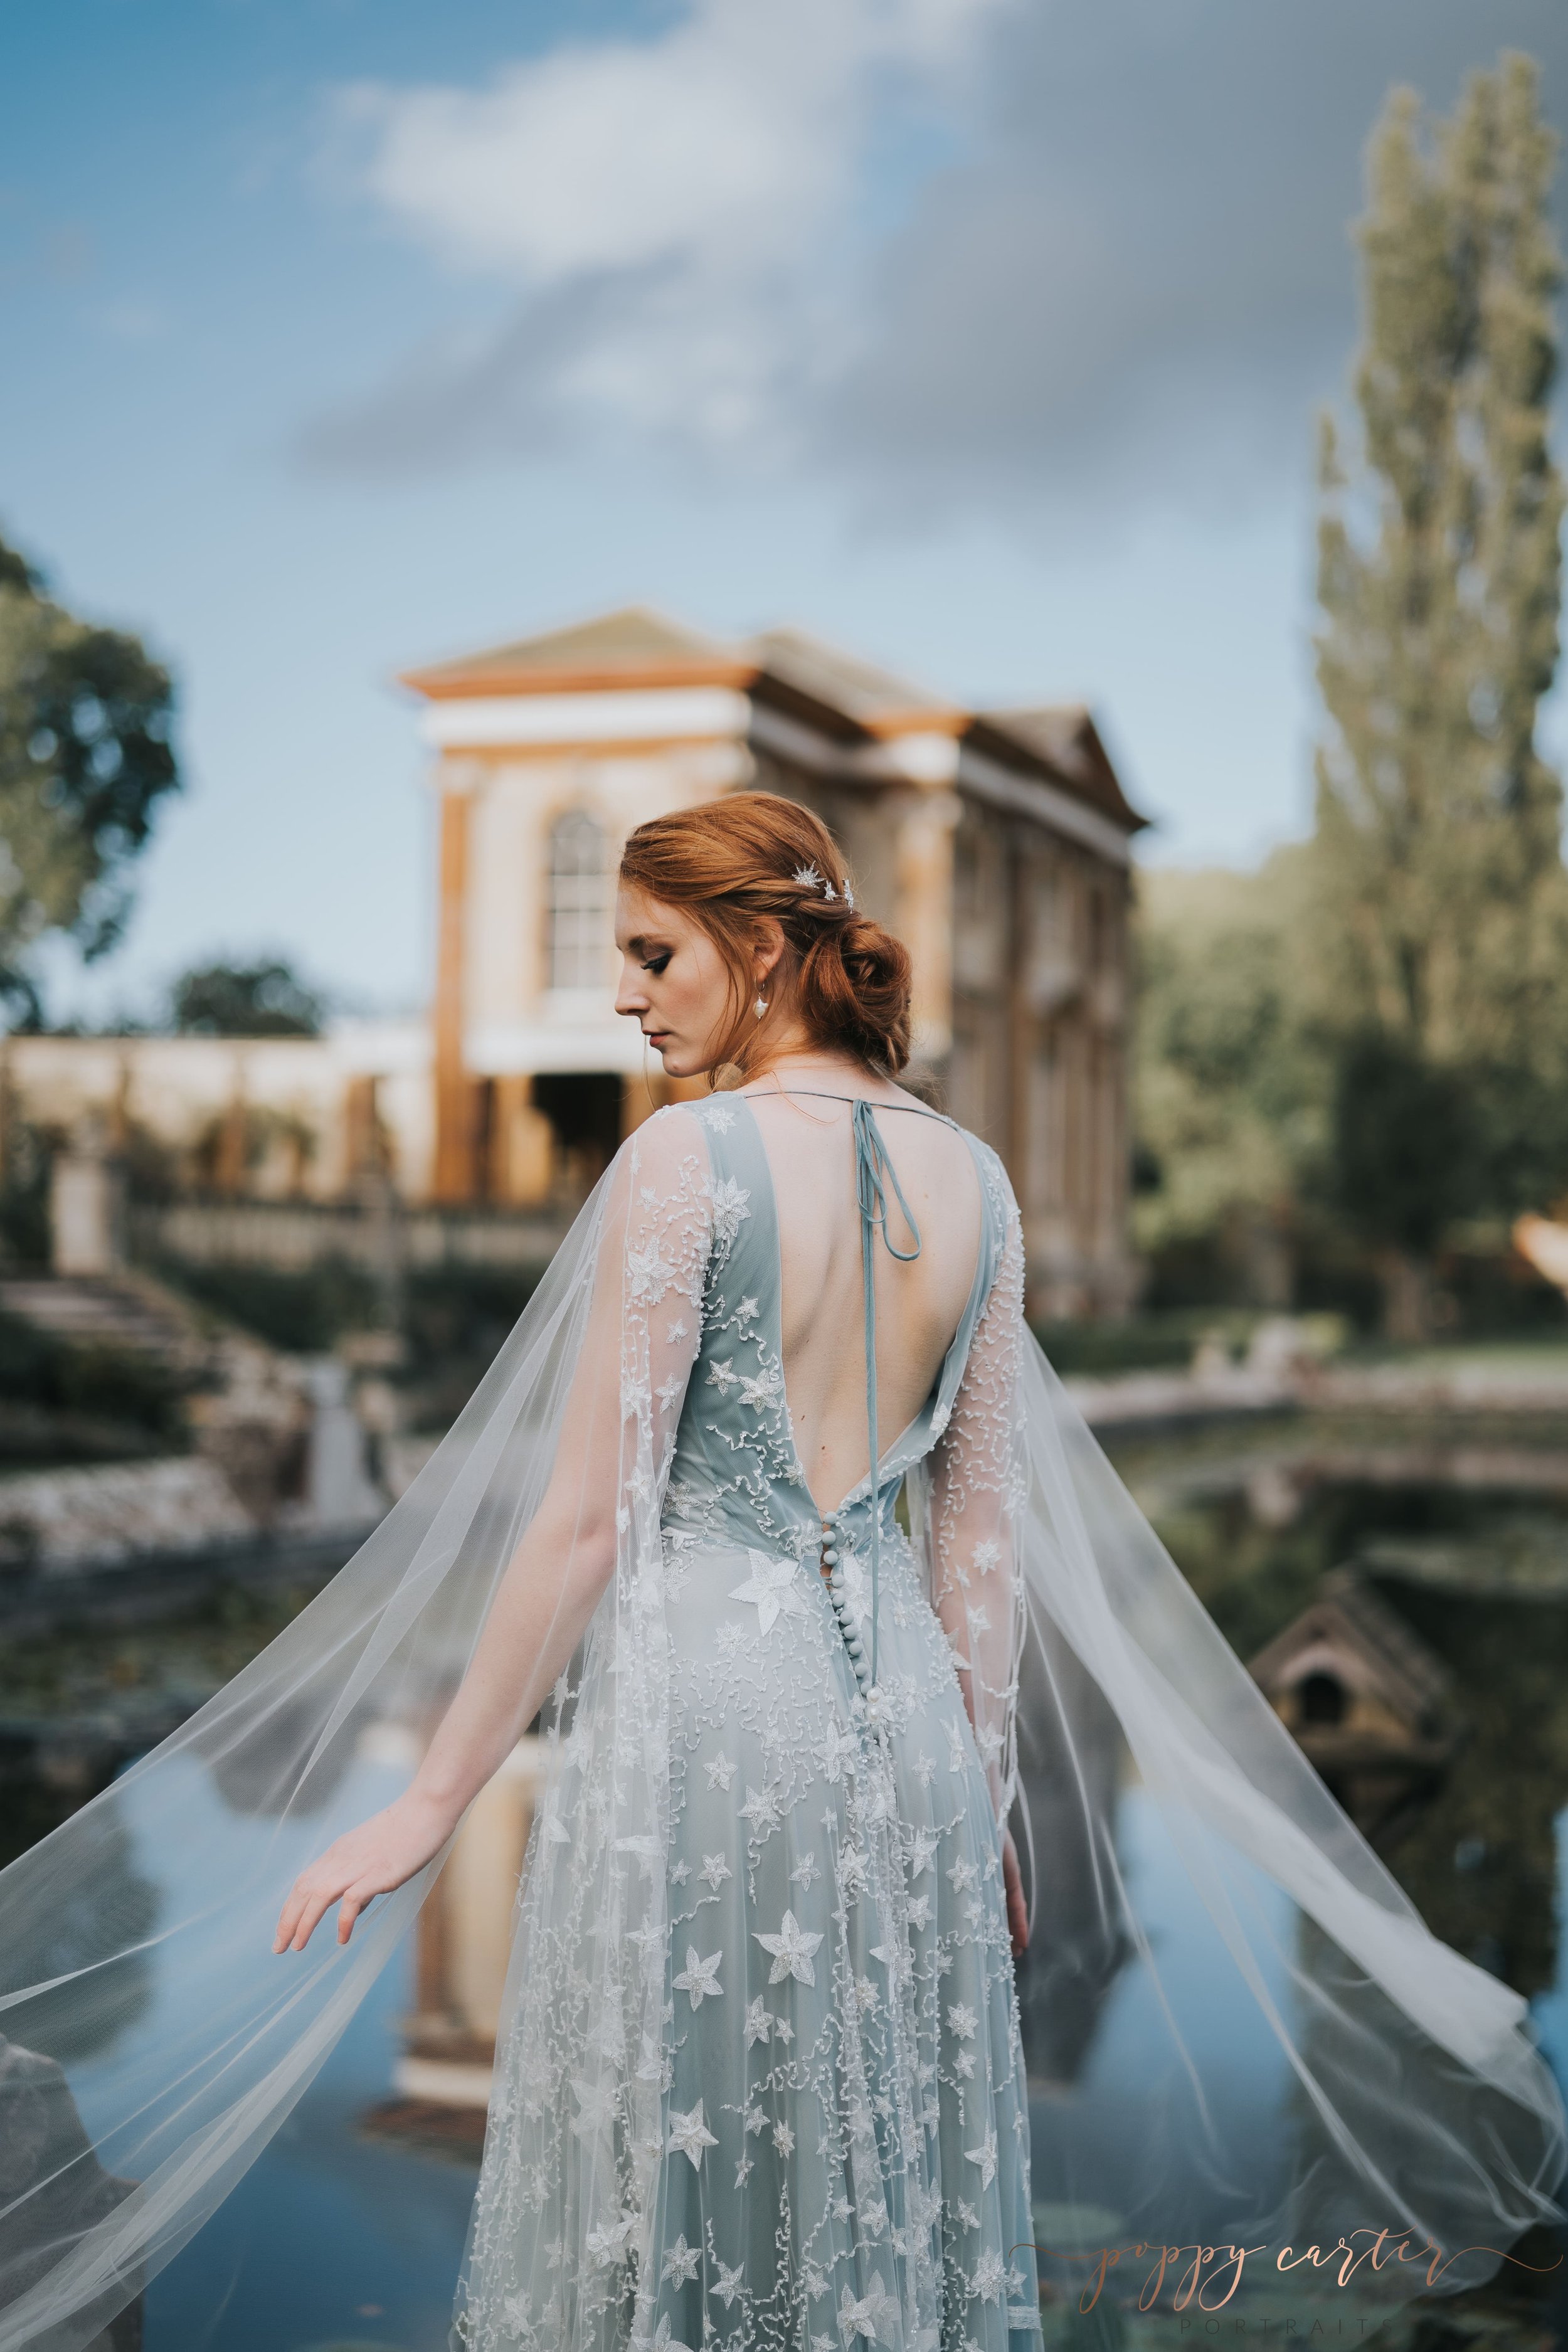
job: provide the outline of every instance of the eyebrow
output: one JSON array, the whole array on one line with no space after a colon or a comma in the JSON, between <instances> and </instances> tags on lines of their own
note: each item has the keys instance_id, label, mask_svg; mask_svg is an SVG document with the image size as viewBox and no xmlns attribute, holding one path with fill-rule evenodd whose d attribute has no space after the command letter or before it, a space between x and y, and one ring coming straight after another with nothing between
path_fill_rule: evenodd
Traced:
<instances>
[{"instance_id":1,"label":"eyebrow","mask_svg":"<svg viewBox=\"0 0 1568 2352\"><path fill-rule=\"evenodd\" d=\"M636 954L641 954L651 948L655 949L674 943L657 935L637 934L628 938L626 944L626 951Z\"/></svg>"}]
</instances>

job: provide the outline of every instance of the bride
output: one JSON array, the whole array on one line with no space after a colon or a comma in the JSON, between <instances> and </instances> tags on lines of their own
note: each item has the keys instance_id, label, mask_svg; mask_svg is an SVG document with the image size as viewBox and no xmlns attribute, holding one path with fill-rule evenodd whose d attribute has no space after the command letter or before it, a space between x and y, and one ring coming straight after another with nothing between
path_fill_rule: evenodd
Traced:
<instances>
[{"instance_id":1,"label":"bride","mask_svg":"<svg viewBox=\"0 0 1568 2352\"><path fill-rule=\"evenodd\" d=\"M1012 1437L1023 1312L1019 1221L996 1156L891 1082L909 1056L910 964L905 950L860 912L823 825L796 803L753 794L643 826L626 846L616 917L618 1000L678 1079L720 1070L745 1084L647 1122L612 1175L608 1254L550 1489L509 1571L471 1667L406 1795L301 1874L284 1908L278 1942L300 1949L332 1904L344 1938L363 1904L406 1880L437 1852L565 1667L625 1554L631 1641L613 1663L591 1652L524 1903L458 2328L475 2348L636 2340L700 2347L710 2333L784 2345L808 2336L994 2346L1039 2327L1028 2187L1027 2112L1008 1937L1025 1938L1017 1858L1001 1829L1012 1793L1011 1683L1021 1586L1010 1525L1020 1489ZM900 1487L919 1478L927 1571L894 1517Z\"/></svg>"},{"instance_id":2,"label":"bride","mask_svg":"<svg viewBox=\"0 0 1568 2352\"><path fill-rule=\"evenodd\" d=\"M1024 1322L1020 1219L996 1154L896 1084L910 1052L909 957L861 911L826 829L795 803L745 793L639 827L620 866L618 1001L675 1076L714 1090L657 1113L626 1142L480 1390L414 1488L333 1584L181 1733L0 1879L0 2021L33 2069L0 2069L0 2147L11 2080L90 2086L77 2146L0 2185L0 2348L84 2347L213 2210L300 2097L409 1921L470 1801L537 1717L551 1758L521 1887L484 2158L454 2328L464 2352L1004 2351L1086 2286L1162 2308L1279 2313L1304 2260L1359 2311L1481 2279L1552 2204L1563 2158L1561 2110L1517 1996L1434 1941L1229 1654L1049 1372ZM51 1922L89 1900L113 1801L181 1842L206 1891L104 1927L63 1958ZM403 1793L366 1820L355 1759L387 1721L424 1727L424 1759ZM1014 1962L1046 2015L1081 2022L1026 2079ZM110 2088L73 2065L117 1997L122 2055ZM1025 1829L1035 1790L1031 1926L1010 1822Z\"/></svg>"}]
</instances>

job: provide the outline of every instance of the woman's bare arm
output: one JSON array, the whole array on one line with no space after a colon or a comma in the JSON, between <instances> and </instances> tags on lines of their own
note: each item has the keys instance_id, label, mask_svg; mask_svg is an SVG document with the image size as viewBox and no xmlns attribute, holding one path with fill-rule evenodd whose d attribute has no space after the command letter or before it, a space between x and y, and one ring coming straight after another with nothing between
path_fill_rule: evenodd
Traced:
<instances>
[{"instance_id":1,"label":"woman's bare arm","mask_svg":"<svg viewBox=\"0 0 1568 2352\"><path fill-rule=\"evenodd\" d=\"M473 1798L499 1769L576 1647L615 1565L614 1516L606 1528L574 1528L568 1508L547 1495L509 1566L465 1676L408 1789L386 1808L339 1839L297 1878L280 1915L273 1948L303 1950L328 1908L339 1902L338 1942L346 1944L360 1912L373 1897L402 1885L444 1847Z\"/></svg>"}]
</instances>

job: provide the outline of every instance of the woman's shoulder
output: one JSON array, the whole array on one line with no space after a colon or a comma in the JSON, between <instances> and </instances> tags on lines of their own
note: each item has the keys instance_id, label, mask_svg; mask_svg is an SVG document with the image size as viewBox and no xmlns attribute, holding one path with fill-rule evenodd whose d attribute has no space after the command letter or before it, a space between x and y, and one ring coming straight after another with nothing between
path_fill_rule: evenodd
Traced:
<instances>
[{"instance_id":1,"label":"woman's shoulder","mask_svg":"<svg viewBox=\"0 0 1568 2352\"><path fill-rule=\"evenodd\" d=\"M1005 1166L995 1150L983 1138L933 1104L900 1088L900 1101L897 1106L888 1105L924 1117L946 1130L958 1143L963 1145L984 1171L995 1174L1005 1185L1007 1181Z\"/></svg>"},{"instance_id":2,"label":"woman's shoulder","mask_svg":"<svg viewBox=\"0 0 1568 2352\"><path fill-rule=\"evenodd\" d=\"M653 1137L690 1140L698 1132L722 1130L735 1117L731 1106L739 1097L716 1095L689 1100L680 1099L654 1108L630 1129L621 1148Z\"/></svg>"},{"instance_id":3,"label":"woman's shoulder","mask_svg":"<svg viewBox=\"0 0 1568 2352\"><path fill-rule=\"evenodd\" d=\"M734 1107L737 1097L718 1095L707 1099L672 1102L655 1109L626 1135L611 1164L610 1176L618 1186L667 1185L679 1178L686 1181L717 1180L731 1166L738 1148L744 1160L744 1141L732 1135L743 1116Z\"/></svg>"},{"instance_id":4,"label":"woman's shoulder","mask_svg":"<svg viewBox=\"0 0 1568 2352\"><path fill-rule=\"evenodd\" d=\"M998 1234L1020 1216L1007 1168L996 1150L982 1137L951 1119L947 1124L970 1152L978 1171L984 1198Z\"/></svg>"},{"instance_id":5,"label":"woman's shoulder","mask_svg":"<svg viewBox=\"0 0 1568 2352\"><path fill-rule=\"evenodd\" d=\"M656 1108L624 1137L606 1172L616 1189L639 1188L675 1177L682 1169L706 1169L708 1159L708 1132L701 1116L706 1105L679 1102Z\"/></svg>"},{"instance_id":6,"label":"woman's shoulder","mask_svg":"<svg viewBox=\"0 0 1568 2352\"><path fill-rule=\"evenodd\" d=\"M1011 1190L1005 1163L994 1147L975 1132L954 1121L950 1121L952 1131L964 1144L983 1169L994 1174Z\"/></svg>"}]
</instances>

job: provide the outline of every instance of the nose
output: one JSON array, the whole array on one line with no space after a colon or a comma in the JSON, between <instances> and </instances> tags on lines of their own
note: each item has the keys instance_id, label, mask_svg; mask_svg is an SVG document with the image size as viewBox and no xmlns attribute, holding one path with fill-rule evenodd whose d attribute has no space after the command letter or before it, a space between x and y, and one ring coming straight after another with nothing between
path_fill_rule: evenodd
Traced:
<instances>
[{"instance_id":1,"label":"nose","mask_svg":"<svg viewBox=\"0 0 1568 2352\"><path fill-rule=\"evenodd\" d=\"M616 999L615 1009L619 1015L638 1016L648 1007L647 989L640 985L641 974L636 968L623 967Z\"/></svg>"}]
</instances>

